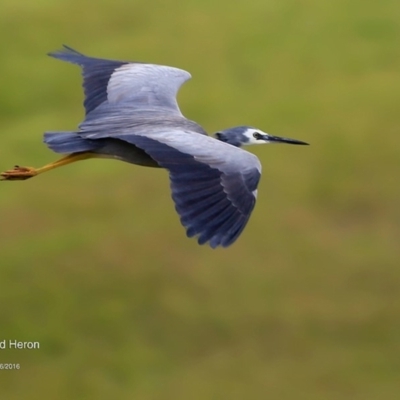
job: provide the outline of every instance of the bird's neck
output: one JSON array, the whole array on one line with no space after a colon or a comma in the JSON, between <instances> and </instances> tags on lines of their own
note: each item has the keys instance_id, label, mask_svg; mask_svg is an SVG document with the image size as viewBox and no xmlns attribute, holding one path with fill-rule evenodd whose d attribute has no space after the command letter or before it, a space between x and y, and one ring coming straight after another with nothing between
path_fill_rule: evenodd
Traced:
<instances>
[{"instance_id":1,"label":"bird's neck","mask_svg":"<svg viewBox=\"0 0 400 400\"><path fill-rule=\"evenodd\" d=\"M240 142L235 140L232 138L219 132L217 132L214 136L214 138L218 140L236 147L241 147L243 143Z\"/></svg>"}]
</instances>

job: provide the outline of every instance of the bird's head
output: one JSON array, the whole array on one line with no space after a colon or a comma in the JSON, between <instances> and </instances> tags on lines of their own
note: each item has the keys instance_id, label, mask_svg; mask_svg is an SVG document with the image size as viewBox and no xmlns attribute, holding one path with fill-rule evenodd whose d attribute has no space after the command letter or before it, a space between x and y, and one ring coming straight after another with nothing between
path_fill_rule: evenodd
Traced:
<instances>
[{"instance_id":1,"label":"bird's head","mask_svg":"<svg viewBox=\"0 0 400 400\"><path fill-rule=\"evenodd\" d=\"M301 145L308 145L308 143L301 141L293 139L280 137L271 135L253 127L247 126L239 126L237 127L231 128L220 131L215 134L216 139L227 143L237 147L241 147L243 145L259 144L274 143L281 143Z\"/></svg>"}]
</instances>

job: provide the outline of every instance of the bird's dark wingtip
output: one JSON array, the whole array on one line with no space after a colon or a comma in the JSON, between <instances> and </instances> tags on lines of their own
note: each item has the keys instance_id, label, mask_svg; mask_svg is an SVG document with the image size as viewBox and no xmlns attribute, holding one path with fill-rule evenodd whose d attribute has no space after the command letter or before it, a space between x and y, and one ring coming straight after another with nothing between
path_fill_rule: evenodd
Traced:
<instances>
[{"instance_id":1,"label":"bird's dark wingtip","mask_svg":"<svg viewBox=\"0 0 400 400\"><path fill-rule=\"evenodd\" d=\"M63 59L67 56L67 57L72 55L75 56L84 56L83 54L75 50L69 46L65 44L63 44L61 49L49 52L50 53L47 53L48 56L56 58Z\"/></svg>"}]
</instances>

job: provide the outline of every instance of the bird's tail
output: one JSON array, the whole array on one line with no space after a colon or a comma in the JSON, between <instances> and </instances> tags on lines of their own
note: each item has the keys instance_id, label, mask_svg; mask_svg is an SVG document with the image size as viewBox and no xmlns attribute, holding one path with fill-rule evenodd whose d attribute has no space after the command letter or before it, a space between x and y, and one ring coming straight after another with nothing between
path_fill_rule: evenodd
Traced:
<instances>
[{"instance_id":1,"label":"bird's tail","mask_svg":"<svg viewBox=\"0 0 400 400\"><path fill-rule=\"evenodd\" d=\"M100 143L89 139L85 139L81 137L75 132L71 131L72 132L44 132L44 142L49 148L55 152L64 154L71 153L96 150L100 147Z\"/></svg>"}]
</instances>

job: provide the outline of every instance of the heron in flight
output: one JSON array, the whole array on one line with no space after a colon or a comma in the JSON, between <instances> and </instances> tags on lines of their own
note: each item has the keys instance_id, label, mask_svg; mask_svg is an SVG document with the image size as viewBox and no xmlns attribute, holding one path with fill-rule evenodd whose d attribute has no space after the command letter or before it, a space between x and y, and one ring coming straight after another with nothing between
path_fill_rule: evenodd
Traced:
<instances>
[{"instance_id":1,"label":"heron in flight","mask_svg":"<svg viewBox=\"0 0 400 400\"><path fill-rule=\"evenodd\" d=\"M273 143L307 145L302 141L274 136L250 126L241 126L219 131L214 137L208 136L201 126L183 116L177 103L176 96L181 85L192 77L187 71L172 67L145 63L117 61L88 57L65 45L63 49L48 54L52 57L78 65L82 68L84 94L85 119L76 131L48 132L44 133L44 141L51 150L66 155L59 160L39 168L17 166L0 174L2 180L26 180L47 171L81 160L93 158L111 158L142 166L163 168L168 169L173 200L188 237L196 236L199 244L208 243L212 248L229 246L238 238L248 221L256 201L257 189L261 173L261 164L256 156L242 149L242 145Z\"/></svg>"}]
</instances>

